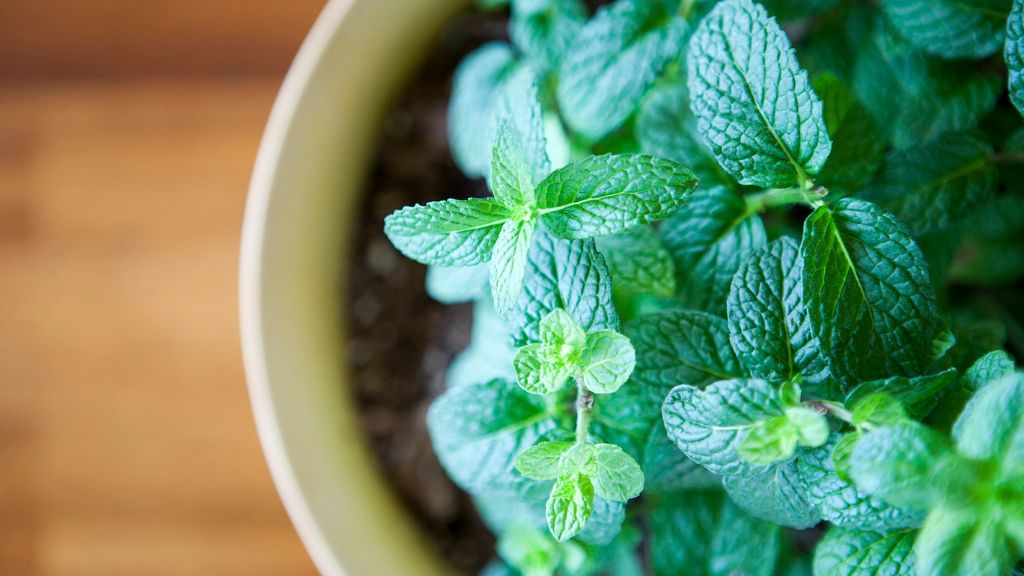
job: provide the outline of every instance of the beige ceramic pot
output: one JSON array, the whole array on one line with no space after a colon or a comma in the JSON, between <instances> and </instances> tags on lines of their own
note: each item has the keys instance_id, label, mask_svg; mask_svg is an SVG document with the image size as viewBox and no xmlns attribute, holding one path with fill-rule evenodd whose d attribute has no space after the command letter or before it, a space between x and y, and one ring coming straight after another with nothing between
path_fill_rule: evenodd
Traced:
<instances>
[{"instance_id":1,"label":"beige ceramic pot","mask_svg":"<svg viewBox=\"0 0 1024 576\"><path fill-rule=\"evenodd\" d=\"M393 495L372 462L349 395L349 374L345 352L345 282L350 239L364 176L371 160L379 121L390 98L420 62L443 23L466 4L468 0L331 0L306 39L281 89L268 122L251 181L243 234L240 279L241 327L247 377L258 430L272 475L290 516L317 567L323 574L429 576L446 571Z\"/></svg>"}]
</instances>

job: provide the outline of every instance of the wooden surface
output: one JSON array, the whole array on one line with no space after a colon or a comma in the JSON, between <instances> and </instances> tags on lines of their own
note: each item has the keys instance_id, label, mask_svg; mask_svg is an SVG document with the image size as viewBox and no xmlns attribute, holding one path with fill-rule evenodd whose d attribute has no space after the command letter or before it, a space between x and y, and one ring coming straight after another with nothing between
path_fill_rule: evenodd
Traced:
<instances>
[{"instance_id":1,"label":"wooden surface","mask_svg":"<svg viewBox=\"0 0 1024 576\"><path fill-rule=\"evenodd\" d=\"M262 0L162 2L4 0L0 10L0 272L0 575L284 575L313 573L313 569L278 500L257 441L243 379L237 327L236 275L239 236L247 182L262 128L286 63L322 3ZM180 17L165 11L177 3L190 10L191 36L181 37L152 14L140 19L138 6L163 7L165 21ZM10 46L44 47L47 38L9 37L12 12L50 36L43 54L17 55ZM198 37L204 44L171 58L159 48L185 46ZM110 40L103 35L130 20L139 27ZM250 6L255 24L247 30L242 6ZM89 58L118 57L120 61L90 64ZM202 55L223 44L229 53ZM120 16L105 10L137 7ZM105 8L92 15L81 7ZM279 28L269 25L279 11Z\"/></svg>"}]
</instances>

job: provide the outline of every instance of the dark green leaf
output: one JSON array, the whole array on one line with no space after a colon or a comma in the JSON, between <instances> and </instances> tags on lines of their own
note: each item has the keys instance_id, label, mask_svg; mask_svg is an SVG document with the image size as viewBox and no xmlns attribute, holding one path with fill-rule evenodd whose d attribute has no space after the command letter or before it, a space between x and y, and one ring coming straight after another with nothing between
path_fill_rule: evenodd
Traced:
<instances>
[{"instance_id":1,"label":"dark green leaf","mask_svg":"<svg viewBox=\"0 0 1024 576\"><path fill-rule=\"evenodd\" d=\"M859 193L875 174L882 162L885 148L884 135L869 113L853 92L835 75L827 73L814 78L814 89L823 101L825 122L833 144L831 152L816 181L834 193L849 194Z\"/></svg>"},{"instance_id":2,"label":"dark green leaf","mask_svg":"<svg viewBox=\"0 0 1024 576\"><path fill-rule=\"evenodd\" d=\"M631 295L640 294L649 294L666 297L672 296L675 292L675 279L672 259L655 231L650 226L640 226L615 235L597 238L597 244L608 265L612 275L613 287L617 294Z\"/></svg>"},{"instance_id":3,"label":"dark green leaf","mask_svg":"<svg viewBox=\"0 0 1024 576\"><path fill-rule=\"evenodd\" d=\"M1007 23L1004 56L1009 73L1008 87L1011 100L1020 113L1024 114L1024 0L1014 0Z\"/></svg>"},{"instance_id":4,"label":"dark green leaf","mask_svg":"<svg viewBox=\"0 0 1024 576\"><path fill-rule=\"evenodd\" d=\"M949 369L936 374L911 378L901 377L894 377L861 383L848 393L845 401L847 405L852 405L873 394L884 393L897 399L912 417L920 419L927 415L935 406L943 394L957 379L956 369Z\"/></svg>"},{"instance_id":5,"label":"dark green leaf","mask_svg":"<svg viewBox=\"0 0 1024 576\"><path fill-rule=\"evenodd\" d=\"M814 561L814 575L819 576L894 576L911 575L915 573L915 557L913 548L916 531L904 530L889 533L852 530L835 527L829 530L825 537L816 547Z\"/></svg>"},{"instance_id":6,"label":"dark green leaf","mask_svg":"<svg viewBox=\"0 0 1024 576\"><path fill-rule=\"evenodd\" d=\"M910 41L920 48L934 55L950 59L963 58L982 58L993 54L1002 46L1005 23L1009 7L1009 0L883 0L882 5L886 14L895 27Z\"/></svg>"}]
</instances>

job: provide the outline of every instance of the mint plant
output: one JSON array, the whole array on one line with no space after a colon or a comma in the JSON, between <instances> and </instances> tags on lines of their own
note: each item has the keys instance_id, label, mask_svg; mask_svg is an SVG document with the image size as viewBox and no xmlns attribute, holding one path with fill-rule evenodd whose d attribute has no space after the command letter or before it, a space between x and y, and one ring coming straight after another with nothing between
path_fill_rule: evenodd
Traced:
<instances>
[{"instance_id":1,"label":"mint plant","mask_svg":"<svg viewBox=\"0 0 1024 576\"><path fill-rule=\"evenodd\" d=\"M473 302L472 343L449 368L447 389L431 406L427 423L438 458L499 538L498 555L487 574L635 574L996 575L1017 573L1024 551L1024 377L1007 351L1024 349L1019 288L1024 272L1024 0L879 0L873 5L835 0L618 0L591 12L578 0L488 0L486 9L509 9L509 43L491 42L466 57L455 76L448 120L453 157L468 177L486 179L491 197L443 200L400 209L385 220L385 232L402 254L428 265L427 291L442 303Z\"/></svg>"}]
</instances>

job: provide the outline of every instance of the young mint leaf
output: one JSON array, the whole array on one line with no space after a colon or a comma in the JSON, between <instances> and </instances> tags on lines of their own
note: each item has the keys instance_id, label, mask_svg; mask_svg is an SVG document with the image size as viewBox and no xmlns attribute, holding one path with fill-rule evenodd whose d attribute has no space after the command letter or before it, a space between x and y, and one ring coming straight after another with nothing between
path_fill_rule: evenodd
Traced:
<instances>
[{"instance_id":1,"label":"young mint leaf","mask_svg":"<svg viewBox=\"0 0 1024 576\"><path fill-rule=\"evenodd\" d=\"M814 559L814 571L815 575L845 576L910 575L915 573L916 558L913 549L916 530L902 530L889 533L866 530L853 530L833 527L826 534L815 550Z\"/></svg>"},{"instance_id":2,"label":"young mint leaf","mask_svg":"<svg viewBox=\"0 0 1024 576\"><path fill-rule=\"evenodd\" d=\"M471 266L489 261L503 226L512 214L494 198L471 198L466 200L446 200L402 208L385 218L385 233L394 246L406 256L424 264L446 266Z\"/></svg>"},{"instance_id":3,"label":"young mint leaf","mask_svg":"<svg viewBox=\"0 0 1024 576\"><path fill-rule=\"evenodd\" d=\"M830 432L829 424L823 413L813 409L801 406L786 407L785 417L791 426L796 430L799 444L806 447L815 447L823 445L828 439Z\"/></svg>"},{"instance_id":4,"label":"young mint leaf","mask_svg":"<svg viewBox=\"0 0 1024 576\"><path fill-rule=\"evenodd\" d=\"M489 282L490 270L487 262L470 266L462 267L428 266L426 277L426 292L435 300L444 304L452 304L471 301L478 299L489 291Z\"/></svg>"},{"instance_id":5,"label":"young mint leaf","mask_svg":"<svg viewBox=\"0 0 1024 576\"><path fill-rule=\"evenodd\" d=\"M563 241L539 229L535 234L528 258L525 284L516 309L508 321L514 345L521 346L540 340L539 322L553 310L564 309L587 331L605 329L620 330L619 318L612 300L611 277L604 259L599 253L593 240Z\"/></svg>"},{"instance_id":6,"label":"young mint leaf","mask_svg":"<svg viewBox=\"0 0 1024 576\"><path fill-rule=\"evenodd\" d=\"M586 341L580 361L581 368L580 383L589 390L597 394L609 394L618 390L627 381L635 366L635 350L627 337L610 330L601 330L586 335Z\"/></svg>"},{"instance_id":7,"label":"young mint leaf","mask_svg":"<svg viewBox=\"0 0 1024 576\"><path fill-rule=\"evenodd\" d=\"M785 416L776 416L758 422L747 430L746 434L737 446L738 455L748 463L755 466L764 466L790 458L795 452L798 441L798 433Z\"/></svg>"},{"instance_id":8,"label":"young mint leaf","mask_svg":"<svg viewBox=\"0 0 1024 576\"><path fill-rule=\"evenodd\" d=\"M593 510L594 500L594 488L590 480L584 475L577 473L573 473L558 478L553 487L546 506L546 513L549 530L558 542L564 542L581 532L586 524Z\"/></svg>"},{"instance_id":9,"label":"young mint leaf","mask_svg":"<svg viewBox=\"0 0 1024 576\"><path fill-rule=\"evenodd\" d=\"M722 166L740 182L769 188L795 186L803 182L806 174L816 174L823 167L832 145L822 115L822 105L799 64L784 32L762 7L747 0L726 0L719 3L701 23L690 41L687 59L687 74L693 112L697 117L701 132Z\"/></svg>"},{"instance_id":10,"label":"young mint leaf","mask_svg":"<svg viewBox=\"0 0 1024 576\"><path fill-rule=\"evenodd\" d=\"M733 502L753 517L780 525L798 529L806 529L821 522L821 517L814 505L809 501L799 477L795 460L766 466L752 468L748 471L723 477L723 485Z\"/></svg>"},{"instance_id":11,"label":"young mint leaf","mask_svg":"<svg viewBox=\"0 0 1024 576\"><path fill-rule=\"evenodd\" d=\"M572 374L568 365L561 361L553 361L547 352L545 343L536 343L524 346L517 351L514 361L514 366L518 384L524 390L532 394L543 395L550 395L565 386Z\"/></svg>"},{"instance_id":12,"label":"young mint leaf","mask_svg":"<svg viewBox=\"0 0 1024 576\"><path fill-rule=\"evenodd\" d=\"M680 452L668 437L662 421L658 419L652 427L643 451L642 469L645 481L645 494L665 494L685 490L697 490L720 487L721 480Z\"/></svg>"},{"instance_id":13,"label":"young mint leaf","mask_svg":"<svg viewBox=\"0 0 1024 576\"><path fill-rule=\"evenodd\" d=\"M690 109L690 101L685 80L655 86L642 103L635 122L635 135L644 153L675 161L689 167L700 179L704 187L720 185L735 188L735 182L719 165L712 152L704 143L697 128L697 123Z\"/></svg>"},{"instance_id":14,"label":"young mint leaf","mask_svg":"<svg viewBox=\"0 0 1024 576\"><path fill-rule=\"evenodd\" d=\"M903 227L893 216L865 201L843 198L834 207L820 206L805 222L801 252L804 262L803 296L814 332L822 349L828 356L830 373L848 388L854 383L895 374L906 375L920 373L931 361L931 341L935 328L935 295L928 278L927 267L920 252Z\"/></svg>"},{"instance_id":15,"label":"young mint leaf","mask_svg":"<svg viewBox=\"0 0 1024 576\"><path fill-rule=\"evenodd\" d=\"M551 164L547 154L547 141L545 133L545 120L540 101L539 91L536 78L528 67L524 67L524 71L510 78L503 90L496 114L496 137L492 151L492 173L489 178L493 193L512 211L526 204L532 204L534 187L551 172ZM499 193L497 175L498 171L503 172L506 193Z\"/></svg>"},{"instance_id":16,"label":"young mint leaf","mask_svg":"<svg viewBox=\"0 0 1024 576\"><path fill-rule=\"evenodd\" d=\"M918 575L937 574L956 576L1001 576L1007 574L1011 564L1011 549L995 518L978 519L975 510L940 508L928 515L916 542L917 570Z\"/></svg>"},{"instance_id":17,"label":"young mint leaf","mask_svg":"<svg viewBox=\"0 0 1024 576\"><path fill-rule=\"evenodd\" d=\"M911 378L901 377L893 377L861 383L852 389L847 395L845 401L846 405L854 405L873 394L884 393L898 400L910 415L915 418L923 418L933 409L943 394L957 379L956 370L952 368L936 374Z\"/></svg>"},{"instance_id":18,"label":"young mint leaf","mask_svg":"<svg viewBox=\"0 0 1024 576\"><path fill-rule=\"evenodd\" d=\"M597 238L597 245L608 265L612 275L613 288L617 294L629 295L644 294L667 297L672 296L675 291L675 279L672 259L655 231L650 226L638 226L618 234Z\"/></svg>"},{"instance_id":19,"label":"young mint leaf","mask_svg":"<svg viewBox=\"0 0 1024 576\"><path fill-rule=\"evenodd\" d=\"M427 423L433 445L446 472L461 487L474 495L489 491L514 489L523 478L513 470L515 458L524 447L533 445L544 434L556 428L556 424L549 416L543 401L524 393L513 383L497 379L488 382L449 389L435 401L428 412Z\"/></svg>"},{"instance_id":20,"label":"young mint leaf","mask_svg":"<svg viewBox=\"0 0 1024 576\"><path fill-rule=\"evenodd\" d=\"M918 526L924 515L916 511L894 507L875 497L864 492L837 475L836 453L842 444L839 433L833 433L828 443L816 449L802 451L796 462L799 476L809 501L816 507L824 520L845 528L886 532L892 530Z\"/></svg>"},{"instance_id":21,"label":"young mint leaf","mask_svg":"<svg viewBox=\"0 0 1024 576\"><path fill-rule=\"evenodd\" d=\"M1006 32L1006 41L1004 51L1004 57L1009 73L1008 84L1010 99L1019 112L1024 115L1024 0L1014 0L1007 23Z\"/></svg>"},{"instance_id":22,"label":"young mint leaf","mask_svg":"<svg viewBox=\"0 0 1024 576\"><path fill-rule=\"evenodd\" d=\"M508 80L516 74L519 66L511 47L503 43L493 42L484 45L464 59L456 71L448 111L448 131L452 154L460 169L469 177L482 177L489 173L491 161L491 147L494 136L496 113L501 100L500 96Z\"/></svg>"},{"instance_id":23,"label":"young mint leaf","mask_svg":"<svg viewBox=\"0 0 1024 576\"><path fill-rule=\"evenodd\" d=\"M587 335L583 328L579 326L570 314L563 309L558 308L552 311L543 318L539 325L539 333L541 342L549 345L555 354L570 354L583 348L586 343Z\"/></svg>"},{"instance_id":24,"label":"young mint leaf","mask_svg":"<svg viewBox=\"0 0 1024 576\"><path fill-rule=\"evenodd\" d=\"M555 236L568 239L579 239L618 233L638 225L645 224L667 217L686 200L697 185L697 179L689 170L673 162L644 155L604 155L588 157L553 172L540 183L536 191L537 205L541 220Z\"/></svg>"},{"instance_id":25,"label":"young mint leaf","mask_svg":"<svg viewBox=\"0 0 1024 576\"><path fill-rule=\"evenodd\" d=\"M528 525L520 523L511 526L500 534L497 547L497 553L501 558L520 573L529 576L554 575L562 559L558 544L545 534Z\"/></svg>"},{"instance_id":26,"label":"young mint leaf","mask_svg":"<svg viewBox=\"0 0 1024 576\"><path fill-rule=\"evenodd\" d=\"M731 343L737 355L754 376L774 381L790 379L800 374L807 389L821 392L824 397L833 396L827 363L820 352L818 343L812 332L802 294L803 263L796 241L784 237L753 253L740 267L733 278L727 304Z\"/></svg>"},{"instance_id":27,"label":"young mint leaf","mask_svg":"<svg viewBox=\"0 0 1024 576\"><path fill-rule=\"evenodd\" d=\"M528 255L535 225L531 220L511 220L504 224L494 245L491 266L491 289L494 305L500 317L507 318L511 313L521 294L525 278Z\"/></svg>"},{"instance_id":28,"label":"young mint leaf","mask_svg":"<svg viewBox=\"0 0 1024 576\"><path fill-rule=\"evenodd\" d=\"M968 390L978 390L990 383L998 380L1014 371L1015 367L1013 359L1005 352L1001 350L996 350L984 355L976 361L971 366L964 374L961 381Z\"/></svg>"},{"instance_id":29,"label":"young mint leaf","mask_svg":"<svg viewBox=\"0 0 1024 576\"><path fill-rule=\"evenodd\" d=\"M678 448L694 461L716 474L732 474L746 471L750 466L741 456L740 450L749 433L766 421L783 415L784 409L777 391L768 383L762 380L743 380L736 379L714 382L703 390L691 385L679 385L670 392L663 405L663 415L666 431Z\"/></svg>"},{"instance_id":30,"label":"young mint leaf","mask_svg":"<svg viewBox=\"0 0 1024 576\"><path fill-rule=\"evenodd\" d=\"M886 393L875 393L864 397L856 403L851 411L851 424L858 428L867 425L883 426L898 424L909 419L907 414L899 400ZM858 437L852 434L845 436L843 440ZM853 446L846 447L842 448L852 450ZM840 449L838 444L836 450Z\"/></svg>"},{"instance_id":31,"label":"young mint leaf","mask_svg":"<svg viewBox=\"0 0 1024 576\"><path fill-rule=\"evenodd\" d=\"M669 62L678 57L683 44L685 22L672 16L665 3L640 0L620 0L614 4L600 9L591 21L586 24L561 65L557 93L559 107L570 127L586 139L597 141L625 122L637 108L642 98Z\"/></svg>"},{"instance_id":32,"label":"young mint leaf","mask_svg":"<svg viewBox=\"0 0 1024 576\"><path fill-rule=\"evenodd\" d=\"M701 188L684 207L663 222L660 231L663 241L675 264L679 297L687 307L709 311L723 316L733 275L750 254L767 243L767 235L761 220L756 214L750 214L742 197L725 187Z\"/></svg>"},{"instance_id":33,"label":"young mint leaf","mask_svg":"<svg viewBox=\"0 0 1024 576\"><path fill-rule=\"evenodd\" d=\"M825 124L832 141L831 152L816 181L825 186L833 193L850 194L858 193L874 176L883 160L885 148L885 139L883 133L867 110L850 88L846 86L840 78L830 72L815 77L812 87L822 100Z\"/></svg>"},{"instance_id":34,"label":"young mint leaf","mask_svg":"<svg viewBox=\"0 0 1024 576\"><path fill-rule=\"evenodd\" d=\"M971 399L954 425L952 434L960 454L978 461L995 460L1001 473L1007 475L1024 472L1024 374L1012 373L984 385Z\"/></svg>"},{"instance_id":35,"label":"young mint leaf","mask_svg":"<svg viewBox=\"0 0 1024 576\"><path fill-rule=\"evenodd\" d=\"M967 58L981 59L994 53L1002 46L1006 19L1010 0L883 0L882 6L889 19L902 35L916 46L934 55L948 59Z\"/></svg>"},{"instance_id":36,"label":"young mint leaf","mask_svg":"<svg viewBox=\"0 0 1024 576\"><path fill-rule=\"evenodd\" d=\"M949 447L941 435L918 423L907 422L900 424L879 428L866 433L857 443L849 462L849 474L859 488L892 504L911 508L926 509L944 496L946 478L936 478L939 472L938 468L949 455Z\"/></svg>"},{"instance_id":37,"label":"young mint leaf","mask_svg":"<svg viewBox=\"0 0 1024 576\"><path fill-rule=\"evenodd\" d=\"M625 503L610 501L595 495L591 516L583 531L578 534L575 539L580 542L597 547L605 547L612 543L622 531L626 516L626 508Z\"/></svg>"},{"instance_id":38,"label":"young mint leaf","mask_svg":"<svg viewBox=\"0 0 1024 576\"><path fill-rule=\"evenodd\" d=\"M947 229L962 223L964 218L982 206L994 195L996 187L996 171L988 161L993 152L991 144L973 134L949 134L929 143L893 153L887 159L878 177L866 193L868 197L893 213L903 222L908 223L913 234L920 235Z\"/></svg>"},{"instance_id":39,"label":"young mint leaf","mask_svg":"<svg viewBox=\"0 0 1024 576\"><path fill-rule=\"evenodd\" d=\"M536 480L551 480L557 478L561 473L560 462L563 454L573 446L573 442L557 442L547 441L536 444L525 450L516 457L514 464L516 469L525 477Z\"/></svg>"},{"instance_id":40,"label":"young mint leaf","mask_svg":"<svg viewBox=\"0 0 1024 576\"><path fill-rule=\"evenodd\" d=\"M597 444L596 448L594 473L591 477L596 494L607 500L625 502L640 495L644 487L644 476L638 463L619 447L611 444Z\"/></svg>"},{"instance_id":41,"label":"young mint leaf","mask_svg":"<svg viewBox=\"0 0 1024 576\"><path fill-rule=\"evenodd\" d=\"M526 146L522 135L509 118L503 118L498 121L497 133L492 153L492 160L489 180L491 189L495 197L513 213L519 208L535 203L534 192L535 183L525 154Z\"/></svg>"},{"instance_id":42,"label":"young mint leaf","mask_svg":"<svg viewBox=\"0 0 1024 576\"><path fill-rule=\"evenodd\" d=\"M558 69L573 43L578 36L587 18L586 7L578 0L556 0L526 1L520 0L512 3L512 11L509 27L509 34L514 43L540 72L547 72Z\"/></svg>"}]
</instances>

